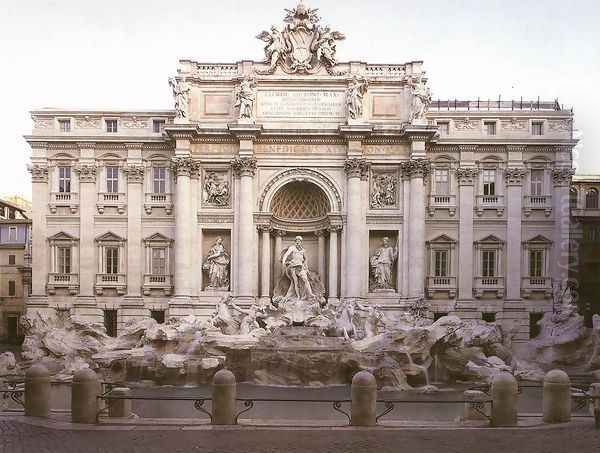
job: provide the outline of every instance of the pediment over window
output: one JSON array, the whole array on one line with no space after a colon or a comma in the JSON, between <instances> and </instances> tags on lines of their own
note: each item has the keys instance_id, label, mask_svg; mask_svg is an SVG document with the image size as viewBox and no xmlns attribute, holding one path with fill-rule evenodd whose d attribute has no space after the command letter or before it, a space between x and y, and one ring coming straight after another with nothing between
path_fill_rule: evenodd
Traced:
<instances>
[{"instance_id":1,"label":"pediment over window","mask_svg":"<svg viewBox=\"0 0 600 453\"><path fill-rule=\"evenodd\" d=\"M172 239L167 237L160 233L155 233L151 235L144 239L144 242L157 243L170 243L173 241Z\"/></svg>"},{"instance_id":2,"label":"pediment over window","mask_svg":"<svg viewBox=\"0 0 600 453\"><path fill-rule=\"evenodd\" d=\"M442 234L429 241L426 242L429 244L438 244L442 243L447 244L449 244L447 243L453 244L457 241L448 236L444 234Z\"/></svg>"},{"instance_id":3,"label":"pediment over window","mask_svg":"<svg viewBox=\"0 0 600 453\"><path fill-rule=\"evenodd\" d=\"M111 232L107 232L97 237L96 240L98 242L125 242L125 239Z\"/></svg>"},{"instance_id":4,"label":"pediment over window","mask_svg":"<svg viewBox=\"0 0 600 453\"><path fill-rule=\"evenodd\" d=\"M552 244L552 241L542 235L538 235L524 242L528 244L541 244L548 245Z\"/></svg>"},{"instance_id":5,"label":"pediment over window","mask_svg":"<svg viewBox=\"0 0 600 453\"><path fill-rule=\"evenodd\" d=\"M48 241L52 242L61 241L71 241L69 242L75 241L79 241L79 239L65 232L60 232L55 234L55 235L48 237Z\"/></svg>"},{"instance_id":6,"label":"pediment over window","mask_svg":"<svg viewBox=\"0 0 600 453\"><path fill-rule=\"evenodd\" d=\"M505 242L493 234L489 235L478 241L476 241L476 244L502 244Z\"/></svg>"}]
</instances>

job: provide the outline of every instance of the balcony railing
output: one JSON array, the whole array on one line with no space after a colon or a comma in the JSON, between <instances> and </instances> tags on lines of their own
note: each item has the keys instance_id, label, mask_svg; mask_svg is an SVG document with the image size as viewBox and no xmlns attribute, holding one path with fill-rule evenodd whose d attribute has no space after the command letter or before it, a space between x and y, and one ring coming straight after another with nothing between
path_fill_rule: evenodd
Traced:
<instances>
[{"instance_id":1,"label":"balcony railing","mask_svg":"<svg viewBox=\"0 0 600 453\"><path fill-rule=\"evenodd\" d=\"M69 207L72 213L76 213L79 205L79 194L72 192L51 192L50 195L50 201L49 206L51 214L55 214L57 210L57 207Z\"/></svg>"},{"instance_id":2,"label":"balcony railing","mask_svg":"<svg viewBox=\"0 0 600 453\"><path fill-rule=\"evenodd\" d=\"M118 274L96 274L96 295L102 295L104 289L116 289L118 294L121 295L125 294L126 290L126 274Z\"/></svg>"},{"instance_id":3,"label":"balcony railing","mask_svg":"<svg viewBox=\"0 0 600 453\"><path fill-rule=\"evenodd\" d=\"M498 217L502 215L504 211L504 195L476 195L476 205L477 213L480 217L482 215L484 210L496 210Z\"/></svg>"},{"instance_id":4,"label":"balcony railing","mask_svg":"<svg viewBox=\"0 0 600 453\"><path fill-rule=\"evenodd\" d=\"M532 210L544 210L546 217L550 215L552 211L552 197L549 195L525 195L524 198L524 202L523 206L525 215L528 216L531 214Z\"/></svg>"},{"instance_id":5,"label":"balcony railing","mask_svg":"<svg viewBox=\"0 0 600 453\"><path fill-rule=\"evenodd\" d=\"M150 215L153 208L164 208L169 216L172 211L173 204L172 203L172 195L169 193L146 193L145 198L144 207L147 214Z\"/></svg>"},{"instance_id":6,"label":"balcony railing","mask_svg":"<svg viewBox=\"0 0 600 453\"><path fill-rule=\"evenodd\" d=\"M428 276L427 279L427 293L428 297L433 297L434 292L448 292L450 298L454 298L456 295L456 290L457 286L456 281L456 277L452 276Z\"/></svg>"},{"instance_id":7,"label":"balcony railing","mask_svg":"<svg viewBox=\"0 0 600 453\"><path fill-rule=\"evenodd\" d=\"M504 277L500 276L491 276L487 277L475 277L474 280L474 289L473 287L474 296L478 298L483 296L483 293L488 292L496 293L496 298L502 298L504 295Z\"/></svg>"},{"instance_id":8,"label":"balcony railing","mask_svg":"<svg viewBox=\"0 0 600 453\"><path fill-rule=\"evenodd\" d=\"M50 295L54 295L56 288L67 288L72 296L73 295L77 294L79 285L79 275L74 273L49 273L48 275L47 290Z\"/></svg>"},{"instance_id":9,"label":"balcony railing","mask_svg":"<svg viewBox=\"0 0 600 453\"><path fill-rule=\"evenodd\" d=\"M550 297L552 294L552 282L550 277L522 277L522 295L525 299L529 297L535 292L543 292L545 297Z\"/></svg>"},{"instance_id":10,"label":"balcony railing","mask_svg":"<svg viewBox=\"0 0 600 453\"><path fill-rule=\"evenodd\" d=\"M164 290L163 291L165 295L170 295L172 288L172 282L173 280L171 275L153 274L144 274L144 281L143 285L144 295L150 295L152 289Z\"/></svg>"},{"instance_id":11,"label":"balcony railing","mask_svg":"<svg viewBox=\"0 0 600 453\"><path fill-rule=\"evenodd\" d=\"M98 197L97 208L99 213L102 214L104 213L105 207L116 207L119 214L123 214L125 212L126 194L124 193L114 193L104 192L102 193L98 193Z\"/></svg>"},{"instance_id":12,"label":"balcony railing","mask_svg":"<svg viewBox=\"0 0 600 453\"><path fill-rule=\"evenodd\" d=\"M429 200L429 213L432 217L434 214L436 209L448 209L450 216L454 216L456 211L456 196L452 194L436 194L434 195L430 195Z\"/></svg>"}]
</instances>

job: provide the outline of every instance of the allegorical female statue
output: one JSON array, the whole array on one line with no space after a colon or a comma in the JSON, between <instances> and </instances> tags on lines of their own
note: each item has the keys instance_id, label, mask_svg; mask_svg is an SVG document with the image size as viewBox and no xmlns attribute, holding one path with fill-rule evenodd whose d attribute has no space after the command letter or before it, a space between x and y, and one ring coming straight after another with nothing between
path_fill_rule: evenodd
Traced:
<instances>
[{"instance_id":1,"label":"allegorical female statue","mask_svg":"<svg viewBox=\"0 0 600 453\"><path fill-rule=\"evenodd\" d=\"M390 289L393 287L392 280L392 267L398 256L398 248L391 246L390 241L388 237L384 237L382 241L382 246L376 250L370 259L370 264L373 281L372 285L373 289Z\"/></svg>"},{"instance_id":2,"label":"allegorical female statue","mask_svg":"<svg viewBox=\"0 0 600 453\"><path fill-rule=\"evenodd\" d=\"M209 251L202 268L208 272L209 282L207 289L218 290L229 290L229 270L230 258L223 244L223 239L219 236Z\"/></svg>"}]
</instances>

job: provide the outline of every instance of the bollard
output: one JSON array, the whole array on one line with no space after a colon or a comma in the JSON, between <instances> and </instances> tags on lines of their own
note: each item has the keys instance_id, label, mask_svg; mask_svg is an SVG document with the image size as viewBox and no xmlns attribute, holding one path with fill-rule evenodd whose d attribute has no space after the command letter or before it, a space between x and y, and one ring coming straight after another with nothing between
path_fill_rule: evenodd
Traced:
<instances>
[{"instance_id":1,"label":"bollard","mask_svg":"<svg viewBox=\"0 0 600 453\"><path fill-rule=\"evenodd\" d=\"M543 421L546 423L562 423L569 422L571 418L571 391L570 380L567 374L561 370L556 369L550 371L545 375L543 383Z\"/></svg>"},{"instance_id":2,"label":"bollard","mask_svg":"<svg viewBox=\"0 0 600 453\"><path fill-rule=\"evenodd\" d=\"M49 417L50 411L51 383L49 371L42 364L35 364L28 369L25 376L25 416Z\"/></svg>"},{"instance_id":3,"label":"bollard","mask_svg":"<svg viewBox=\"0 0 600 453\"><path fill-rule=\"evenodd\" d=\"M592 398L589 407L591 415L593 415L595 419L595 425L596 429L600 429L600 383L594 383L590 385L589 394Z\"/></svg>"},{"instance_id":4,"label":"bollard","mask_svg":"<svg viewBox=\"0 0 600 453\"><path fill-rule=\"evenodd\" d=\"M86 423L91 424L97 422L97 417L99 410L99 403L97 397L101 392L101 385L98 377L96 373L89 368L78 371L73 377L71 399L71 419L73 423Z\"/></svg>"},{"instance_id":5,"label":"bollard","mask_svg":"<svg viewBox=\"0 0 600 453\"><path fill-rule=\"evenodd\" d=\"M463 420L468 421L472 421L487 420L486 413L486 409L484 401L486 400L486 395L484 392L475 390L466 390L463 395L465 400L464 407L463 416ZM477 407L478 411L474 408Z\"/></svg>"},{"instance_id":6,"label":"bollard","mask_svg":"<svg viewBox=\"0 0 600 453\"><path fill-rule=\"evenodd\" d=\"M127 418L131 416L132 408L132 403L131 399L125 398L131 396L131 390L126 387L119 387L113 389L110 394L112 396L119 397L119 399L108 399L108 411L109 417L114 418Z\"/></svg>"},{"instance_id":7,"label":"bollard","mask_svg":"<svg viewBox=\"0 0 600 453\"><path fill-rule=\"evenodd\" d=\"M377 389L375 377L369 371L360 371L353 376L351 388L351 426L376 426L376 409Z\"/></svg>"},{"instance_id":8,"label":"bollard","mask_svg":"<svg viewBox=\"0 0 600 453\"><path fill-rule=\"evenodd\" d=\"M236 425L236 379L234 374L230 370L222 369L217 372L213 378L212 416L213 415L212 423L216 425Z\"/></svg>"},{"instance_id":9,"label":"bollard","mask_svg":"<svg viewBox=\"0 0 600 453\"><path fill-rule=\"evenodd\" d=\"M513 375L507 372L502 372L494 376L492 384L492 418L491 425L495 427L508 427L517 425L517 411L518 389L517 382Z\"/></svg>"}]
</instances>

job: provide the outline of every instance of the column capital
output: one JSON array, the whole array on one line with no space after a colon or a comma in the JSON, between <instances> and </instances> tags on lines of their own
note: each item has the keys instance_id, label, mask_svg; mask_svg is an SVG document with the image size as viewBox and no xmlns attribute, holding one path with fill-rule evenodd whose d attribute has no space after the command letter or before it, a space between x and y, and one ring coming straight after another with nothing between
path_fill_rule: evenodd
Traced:
<instances>
[{"instance_id":1,"label":"column capital","mask_svg":"<svg viewBox=\"0 0 600 453\"><path fill-rule=\"evenodd\" d=\"M317 238L321 237L324 237L325 234L325 230L316 230L315 232L314 230L314 234Z\"/></svg>"},{"instance_id":2,"label":"column capital","mask_svg":"<svg viewBox=\"0 0 600 453\"><path fill-rule=\"evenodd\" d=\"M34 164L27 166L28 170L31 174L33 184L34 183L48 183L48 168L47 164Z\"/></svg>"},{"instance_id":3,"label":"column capital","mask_svg":"<svg viewBox=\"0 0 600 453\"><path fill-rule=\"evenodd\" d=\"M370 163L366 159L360 158L349 158L345 160L344 169L348 177L349 178L358 177L363 180L367 180L370 167Z\"/></svg>"},{"instance_id":4,"label":"column capital","mask_svg":"<svg viewBox=\"0 0 600 453\"><path fill-rule=\"evenodd\" d=\"M257 230L262 233L269 233L273 230L269 224L259 224L257 225L256 226Z\"/></svg>"},{"instance_id":5,"label":"column capital","mask_svg":"<svg viewBox=\"0 0 600 453\"><path fill-rule=\"evenodd\" d=\"M283 230L279 229L272 229L271 232L273 236L284 238L287 234L287 232Z\"/></svg>"},{"instance_id":6,"label":"column capital","mask_svg":"<svg viewBox=\"0 0 600 453\"><path fill-rule=\"evenodd\" d=\"M190 177L198 173L200 167L199 163L194 160L190 157L186 156L180 157L174 157L171 162L171 168L176 176L186 176Z\"/></svg>"},{"instance_id":7,"label":"column capital","mask_svg":"<svg viewBox=\"0 0 600 453\"><path fill-rule=\"evenodd\" d=\"M401 163L401 168L404 176L411 178L423 178L427 177L430 172L431 166L431 162L427 159L412 159Z\"/></svg>"},{"instance_id":8,"label":"column capital","mask_svg":"<svg viewBox=\"0 0 600 453\"><path fill-rule=\"evenodd\" d=\"M555 167L552 171L553 182L555 186L569 186L571 182L572 177L575 173L575 169L568 167Z\"/></svg>"},{"instance_id":9,"label":"column capital","mask_svg":"<svg viewBox=\"0 0 600 453\"><path fill-rule=\"evenodd\" d=\"M330 225L326 228L329 233L337 233L341 231L342 229L342 225L336 224L332 224L334 225Z\"/></svg>"},{"instance_id":10,"label":"column capital","mask_svg":"<svg viewBox=\"0 0 600 453\"><path fill-rule=\"evenodd\" d=\"M253 177L255 175L257 166L257 161L255 158L247 157L236 157L230 161L230 164L234 173L236 177L247 176Z\"/></svg>"},{"instance_id":11,"label":"column capital","mask_svg":"<svg viewBox=\"0 0 600 453\"><path fill-rule=\"evenodd\" d=\"M506 184L510 186L522 185L524 177L527 173L527 169L523 167L510 167L505 170L505 176Z\"/></svg>"},{"instance_id":12,"label":"column capital","mask_svg":"<svg viewBox=\"0 0 600 453\"><path fill-rule=\"evenodd\" d=\"M479 169L475 167L460 167L456 169L455 174L459 185L474 185L474 182L478 174Z\"/></svg>"},{"instance_id":13,"label":"column capital","mask_svg":"<svg viewBox=\"0 0 600 453\"><path fill-rule=\"evenodd\" d=\"M94 183L96 180L97 166L94 164L79 164L74 167L74 171L78 174L80 182L85 182Z\"/></svg>"},{"instance_id":14,"label":"column capital","mask_svg":"<svg viewBox=\"0 0 600 453\"><path fill-rule=\"evenodd\" d=\"M131 184L139 184L143 183L145 170L145 166L131 164L123 167L123 171L127 177L127 182Z\"/></svg>"}]
</instances>

